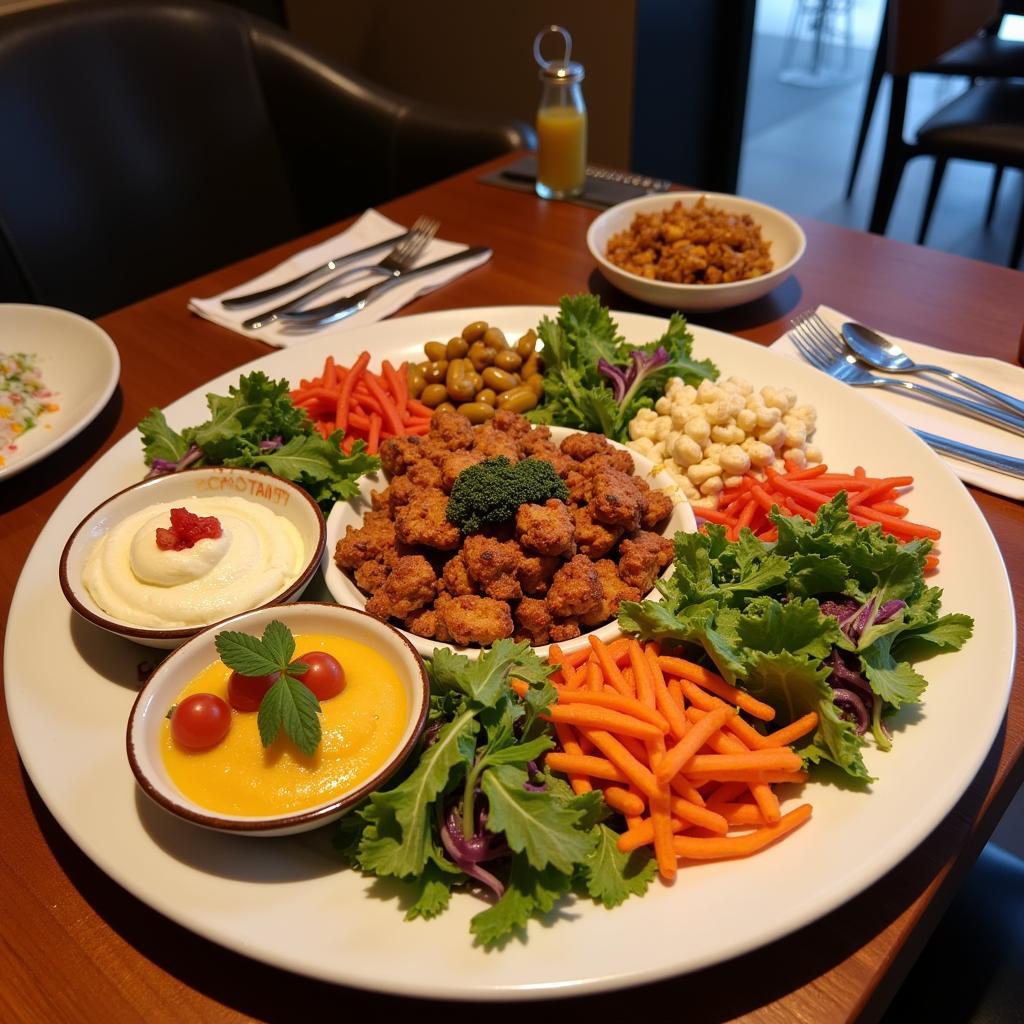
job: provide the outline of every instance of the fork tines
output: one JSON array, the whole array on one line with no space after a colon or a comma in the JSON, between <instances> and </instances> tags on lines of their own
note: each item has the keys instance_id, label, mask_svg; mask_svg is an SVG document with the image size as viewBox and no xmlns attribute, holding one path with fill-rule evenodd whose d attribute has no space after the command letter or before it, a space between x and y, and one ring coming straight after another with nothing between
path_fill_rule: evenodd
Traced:
<instances>
[{"instance_id":1,"label":"fork tines","mask_svg":"<svg viewBox=\"0 0 1024 1024\"><path fill-rule=\"evenodd\" d=\"M420 216L413 224L408 235L392 254L392 258L400 265L408 265L419 255L436 234L440 225L438 220L425 216Z\"/></svg>"},{"instance_id":2,"label":"fork tines","mask_svg":"<svg viewBox=\"0 0 1024 1024\"><path fill-rule=\"evenodd\" d=\"M824 320L816 312L806 312L798 315L790 321L790 336L794 345L805 359L814 366L827 372L838 359L842 359L845 355L843 344Z\"/></svg>"}]
</instances>

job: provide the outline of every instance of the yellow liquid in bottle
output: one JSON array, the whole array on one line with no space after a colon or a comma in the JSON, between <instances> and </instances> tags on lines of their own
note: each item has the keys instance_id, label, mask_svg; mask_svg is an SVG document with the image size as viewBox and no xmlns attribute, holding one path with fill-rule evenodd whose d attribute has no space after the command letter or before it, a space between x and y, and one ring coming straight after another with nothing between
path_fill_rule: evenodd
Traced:
<instances>
[{"instance_id":1,"label":"yellow liquid in bottle","mask_svg":"<svg viewBox=\"0 0 1024 1024\"><path fill-rule=\"evenodd\" d=\"M584 188L587 145L587 113L571 106L544 107L537 112L536 125L538 138L537 171L538 192L554 198L581 194Z\"/></svg>"}]
</instances>

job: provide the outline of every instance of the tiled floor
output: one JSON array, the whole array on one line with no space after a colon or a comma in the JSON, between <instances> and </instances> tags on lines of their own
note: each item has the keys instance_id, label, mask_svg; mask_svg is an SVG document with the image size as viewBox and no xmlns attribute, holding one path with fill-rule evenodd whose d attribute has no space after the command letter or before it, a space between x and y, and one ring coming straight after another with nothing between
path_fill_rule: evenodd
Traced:
<instances>
[{"instance_id":1,"label":"tiled floor","mask_svg":"<svg viewBox=\"0 0 1024 1024\"><path fill-rule=\"evenodd\" d=\"M778 76L784 43L782 35L756 34L738 192L788 211L860 229L867 226L881 154L882 133L888 105L887 85L883 84L853 198L847 202L844 193L863 102L866 79L873 53L865 48L854 48L851 59L857 77L848 84L815 89L782 84ZM950 163L927 240L930 247L1005 265L1024 194L1024 174L1007 171L991 228L985 228L984 217L992 174L991 167L960 161ZM920 158L907 168L890 224L888 236L910 242L915 241L931 162ZM965 87L965 81L920 75L912 84L908 122L913 125ZM992 840L1024 859L1024 793L1020 791Z\"/></svg>"}]
</instances>

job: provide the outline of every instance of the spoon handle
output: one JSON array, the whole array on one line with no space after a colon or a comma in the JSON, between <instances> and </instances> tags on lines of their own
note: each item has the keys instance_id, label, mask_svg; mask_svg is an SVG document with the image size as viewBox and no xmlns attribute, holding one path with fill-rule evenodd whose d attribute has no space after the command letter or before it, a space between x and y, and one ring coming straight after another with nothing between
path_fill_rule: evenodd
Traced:
<instances>
[{"instance_id":1,"label":"spoon handle","mask_svg":"<svg viewBox=\"0 0 1024 1024\"><path fill-rule=\"evenodd\" d=\"M1010 409L1019 416L1024 416L1024 402L996 389L984 384L958 372L940 366L928 364L918 364L918 372L927 372L941 375L962 386L971 389L1000 404Z\"/></svg>"}]
</instances>

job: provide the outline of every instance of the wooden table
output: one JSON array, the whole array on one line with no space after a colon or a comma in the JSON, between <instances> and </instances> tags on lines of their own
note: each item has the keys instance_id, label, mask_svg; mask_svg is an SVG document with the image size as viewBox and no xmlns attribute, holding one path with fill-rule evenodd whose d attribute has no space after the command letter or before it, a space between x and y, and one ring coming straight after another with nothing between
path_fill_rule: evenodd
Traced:
<instances>
[{"instance_id":1,"label":"wooden table","mask_svg":"<svg viewBox=\"0 0 1024 1024\"><path fill-rule=\"evenodd\" d=\"M270 1020L424 1009L403 1001L313 982L258 964L192 935L126 894L77 850L46 809L21 768L4 706L0 713L0 804L5 810L0 865L0 1019L24 1021L87 1020L203 1021ZM764 1022L870 1020L882 1012L1024 776L1024 671L1018 668L1006 724L983 769L960 803L927 841L866 895L786 939L737 961L642 991L580 999L579 1008L609 1016L639 1005L685 1006L689 1022L745 1018ZM755 305L694 320L766 344L778 338L791 314L824 301L882 329L948 348L1015 360L1024 316L1024 274L817 222L804 221L809 250L796 276ZM78 478L153 405L163 406L205 381L266 352L266 346L195 318L186 311L186 301L245 281L290 253L335 232L335 227L265 253L105 317L100 322L117 344L122 360L121 387L99 418L64 449L5 483L0 491L0 602L4 623L20 569L46 519ZM492 262L405 308L402 314L486 304L554 304L563 293L593 290L615 308L643 309L610 288L597 273L583 241L594 212L476 183L480 168L382 206L382 213L406 224L422 213L440 218L445 237L495 248ZM975 490L974 495L1000 543L1013 583L1019 621L1024 603L1024 512L1019 504ZM511 1019L523 1009L495 1006L484 1010L490 1019Z\"/></svg>"}]
</instances>

